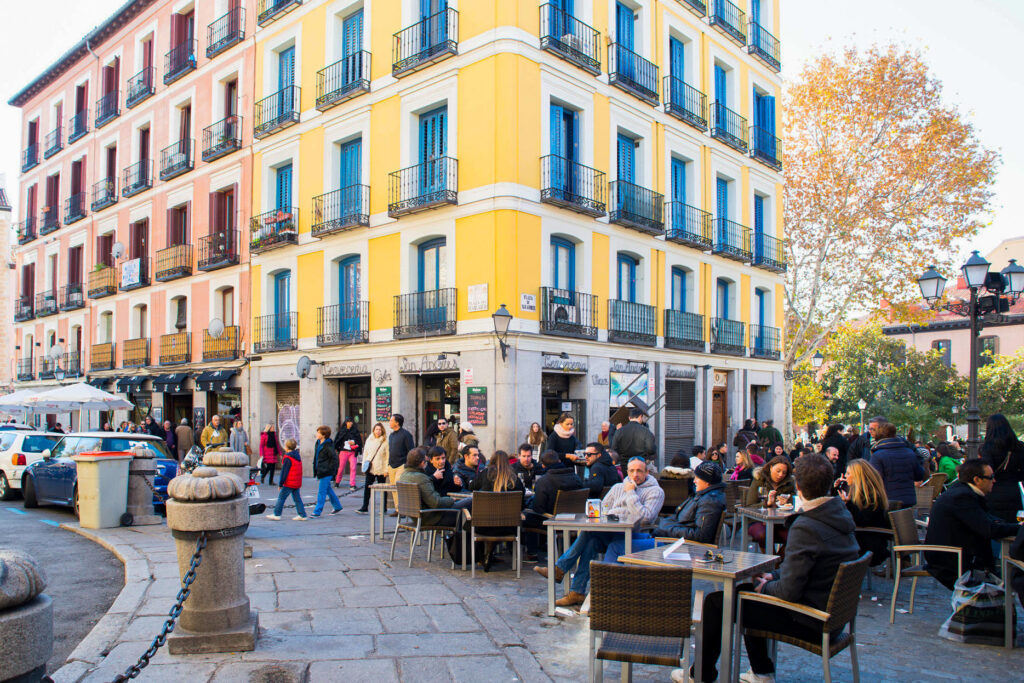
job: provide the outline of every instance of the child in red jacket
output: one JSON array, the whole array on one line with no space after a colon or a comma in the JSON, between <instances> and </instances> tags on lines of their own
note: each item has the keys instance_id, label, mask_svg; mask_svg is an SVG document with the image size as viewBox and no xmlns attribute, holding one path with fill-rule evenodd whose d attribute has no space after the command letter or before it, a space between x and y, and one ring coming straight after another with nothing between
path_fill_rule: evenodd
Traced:
<instances>
[{"instance_id":1,"label":"child in red jacket","mask_svg":"<svg viewBox=\"0 0 1024 683\"><path fill-rule=\"evenodd\" d=\"M301 460L297 447L297 442L293 439L288 439L285 443L285 451L279 480L280 492L272 514L266 517L272 520L279 520L286 499L291 496L295 504L298 515L292 519L298 521L308 520L300 493L302 478L302 467Z\"/></svg>"}]
</instances>

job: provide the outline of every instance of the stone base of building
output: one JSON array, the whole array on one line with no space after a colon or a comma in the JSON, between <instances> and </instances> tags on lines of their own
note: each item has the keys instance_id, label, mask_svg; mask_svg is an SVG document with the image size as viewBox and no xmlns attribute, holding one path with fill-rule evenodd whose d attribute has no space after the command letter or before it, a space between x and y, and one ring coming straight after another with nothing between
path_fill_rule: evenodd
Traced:
<instances>
[{"instance_id":1,"label":"stone base of building","mask_svg":"<svg viewBox=\"0 0 1024 683\"><path fill-rule=\"evenodd\" d=\"M249 618L246 622L234 628L210 633L194 633L181 628L176 628L173 634L168 637L167 642L169 654L199 654L250 651L255 649L259 627L257 611L251 611Z\"/></svg>"}]
</instances>

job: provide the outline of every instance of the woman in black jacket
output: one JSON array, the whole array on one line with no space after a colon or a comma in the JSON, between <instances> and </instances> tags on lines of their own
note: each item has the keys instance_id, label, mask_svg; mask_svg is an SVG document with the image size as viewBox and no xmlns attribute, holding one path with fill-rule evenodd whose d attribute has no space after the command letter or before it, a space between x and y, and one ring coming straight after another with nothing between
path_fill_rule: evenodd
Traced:
<instances>
[{"instance_id":1,"label":"woman in black jacket","mask_svg":"<svg viewBox=\"0 0 1024 683\"><path fill-rule=\"evenodd\" d=\"M583 448L575 433L574 424L574 418L568 413L561 413L552 431L548 436L546 447L556 452L564 464L571 465L575 464L575 451Z\"/></svg>"},{"instance_id":2,"label":"woman in black jacket","mask_svg":"<svg viewBox=\"0 0 1024 683\"><path fill-rule=\"evenodd\" d=\"M847 467L847 455L850 443L842 434L843 424L836 423L828 426L824 437L821 443L823 453L825 453L829 447L835 447L839 453L839 457L837 463L837 470L839 475L845 474Z\"/></svg>"},{"instance_id":3,"label":"woman in black jacket","mask_svg":"<svg viewBox=\"0 0 1024 683\"><path fill-rule=\"evenodd\" d=\"M334 487L339 487L347 462L349 466L349 478L350 492L356 490L356 474L358 467L358 456L363 446L363 441L352 417L347 416L334 442L339 462Z\"/></svg>"},{"instance_id":4,"label":"woman in black jacket","mask_svg":"<svg viewBox=\"0 0 1024 683\"><path fill-rule=\"evenodd\" d=\"M980 450L980 455L993 469L995 479L992 491L986 497L986 503L993 514L1006 522L1016 523L1016 512L1024 507L1019 486L1024 480L1024 444L1017 437L1005 416L1001 414L992 414L986 424L986 434Z\"/></svg>"},{"instance_id":5,"label":"woman in black jacket","mask_svg":"<svg viewBox=\"0 0 1024 683\"><path fill-rule=\"evenodd\" d=\"M850 463L845 476L846 487L840 487L839 495L845 503L858 529L866 527L883 528L892 528L888 515L888 499L885 492L885 487L880 475L870 464L862 459L857 459ZM867 532L855 531L861 554L868 551L872 552L871 566L877 566L885 562L888 556L888 535L876 532Z\"/></svg>"}]
</instances>

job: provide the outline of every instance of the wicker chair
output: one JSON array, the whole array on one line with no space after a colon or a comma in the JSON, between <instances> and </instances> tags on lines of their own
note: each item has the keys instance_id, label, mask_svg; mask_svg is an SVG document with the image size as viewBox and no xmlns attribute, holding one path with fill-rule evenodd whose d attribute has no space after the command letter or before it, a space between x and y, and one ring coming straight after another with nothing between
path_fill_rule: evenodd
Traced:
<instances>
[{"instance_id":1,"label":"wicker chair","mask_svg":"<svg viewBox=\"0 0 1024 683\"><path fill-rule=\"evenodd\" d=\"M476 540L496 542L515 542L513 561L517 577L521 578L521 518L523 491L497 492L473 492L471 510L464 510L470 525L471 560L472 564L471 574L475 579L476 553ZM515 534L478 534L477 529L500 528L502 527L515 528Z\"/></svg>"},{"instance_id":2,"label":"wicker chair","mask_svg":"<svg viewBox=\"0 0 1024 683\"><path fill-rule=\"evenodd\" d=\"M942 492L947 478L946 473L939 472L931 475L927 481L921 486L916 488L917 501L914 507L914 512L920 514L929 512L934 501Z\"/></svg>"},{"instance_id":3,"label":"wicker chair","mask_svg":"<svg viewBox=\"0 0 1024 683\"><path fill-rule=\"evenodd\" d=\"M922 551L952 553L956 555L958 568L957 576L962 576L962 548L939 545L925 545L920 542L912 508L888 512L894 535L894 543L893 547L895 575L890 608L890 624L894 623L900 579L905 576L912 578L909 614L913 614L915 592L918 578L931 576L924 567L924 559L921 555ZM900 560L905 555L916 556L914 565L904 569Z\"/></svg>"},{"instance_id":4,"label":"wicker chair","mask_svg":"<svg viewBox=\"0 0 1024 683\"><path fill-rule=\"evenodd\" d=\"M786 601L776 597L742 590L738 595L738 600L736 621L738 634L765 638L772 641L790 644L822 657L823 671L823 681L831 683L830 658L849 647L854 683L859 683L859 669L857 660L855 620L859 602L860 587L869 568L870 553L866 553L858 559L841 564L835 578L825 611L821 611L802 604ZM779 607L821 622L821 640L804 640L783 633L757 628L743 627L743 606L755 602ZM734 662L739 662L741 637L735 639ZM738 672L734 672L734 680L738 680ZM841 633L848 624L848 633ZM842 634L833 639L832 634Z\"/></svg>"},{"instance_id":5,"label":"wicker chair","mask_svg":"<svg viewBox=\"0 0 1024 683\"><path fill-rule=\"evenodd\" d=\"M603 660L622 661L622 681L630 681L633 663L689 668L689 638L696 625L697 659L695 665L698 681L701 673L700 649L703 591L698 591L691 601L691 573L690 569L628 566L595 561L591 563L591 585L589 619L590 636L589 681L603 680Z\"/></svg>"},{"instance_id":6,"label":"wicker chair","mask_svg":"<svg viewBox=\"0 0 1024 683\"><path fill-rule=\"evenodd\" d=\"M557 492L553 512L543 514L545 518L549 519L559 514L584 514L586 509L586 502L590 495L589 490L584 488L573 490L561 490ZM544 527L536 528L523 526L521 532L546 536L548 530ZM570 530L563 530L563 541L565 549L569 546L570 538ZM525 514L536 514L529 512Z\"/></svg>"},{"instance_id":7,"label":"wicker chair","mask_svg":"<svg viewBox=\"0 0 1024 683\"><path fill-rule=\"evenodd\" d=\"M451 512L460 513L458 509L422 509L422 503L418 484L406 482L396 482L396 493L398 501L398 517L390 550L389 561L393 561L397 539L397 535L400 530L411 532L410 539L408 566L412 566L413 553L420 540L420 533L426 531L431 533L430 541L427 546L427 563L431 561L434 537L438 531L458 531L457 525L422 525L422 513ZM461 531L465 538L465 530Z\"/></svg>"},{"instance_id":8,"label":"wicker chair","mask_svg":"<svg viewBox=\"0 0 1024 683\"><path fill-rule=\"evenodd\" d=\"M689 489L691 484L692 478L684 478L680 479L672 478L660 478L659 483L665 494L663 505L660 514L662 515L671 514L678 506L686 501L689 497Z\"/></svg>"},{"instance_id":9,"label":"wicker chair","mask_svg":"<svg viewBox=\"0 0 1024 683\"><path fill-rule=\"evenodd\" d=\"M1006 574L1004 578L1004 616L1005 620L1004 629L1004 647L1012 649L1015 645L1014 638L1015 630L1015 624L1012 622L1016 617L1013 601L1016 594L1011 585L1011 580L1015 571L1019 571L1024 572L1024 561L1013 559L1008 557L1004 559L1007 563Z\"/></svg>"},{"instance_id":10,"label":"wicker chair","mask_svg":"<svg viewBox=\"0 0 1024 683\"><path fill-rule=\"evenodd\" d=\"M739 485L737 481L725 481L725 497L726 505L720 525L719 536L715 536L720 545L724 544L724 530L726 525L730 525L730 547L735 540L737 527L740 517L736 512L736 506L740 503L739 492Z\"/></svg>"}]
</instances>

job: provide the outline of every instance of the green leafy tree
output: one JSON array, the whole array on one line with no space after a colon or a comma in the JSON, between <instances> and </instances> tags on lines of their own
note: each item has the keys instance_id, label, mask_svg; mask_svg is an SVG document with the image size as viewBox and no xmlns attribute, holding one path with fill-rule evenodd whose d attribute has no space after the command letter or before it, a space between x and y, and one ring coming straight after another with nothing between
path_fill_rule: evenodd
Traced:
<instances>
[{"instance_id":1,"label":"green leafy tree","mask_svg":"<svg viewBox=\"0 0 1024 683\"><path fill-rule=\"evenodd\" d=\"M990 363L978 368L978 393L980 413L983 421L993 413L1000 412L1007 416L1019 434L1024 427L1024 347L1013 355L992 357Z\"/></svg>"},{"instance_id":2,"label":"green leafy tree","mask_svg":"<svg viewBox=\"0 0 1024 683\"><path fill-rule=\"evenodd\" d=\"M794 428L797 432L810 422L820 425L826 422L831 402L825 396L822 386L813 375L805 375L795 380L793 384L793 398L792 409Z\"/></svg>"}]
</instances>

